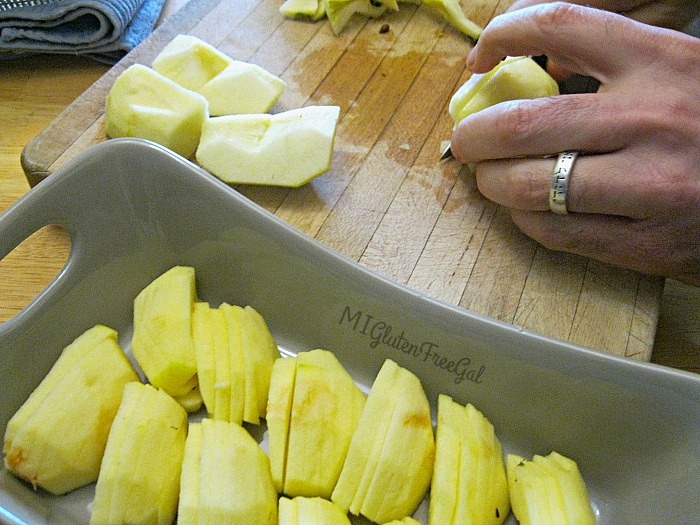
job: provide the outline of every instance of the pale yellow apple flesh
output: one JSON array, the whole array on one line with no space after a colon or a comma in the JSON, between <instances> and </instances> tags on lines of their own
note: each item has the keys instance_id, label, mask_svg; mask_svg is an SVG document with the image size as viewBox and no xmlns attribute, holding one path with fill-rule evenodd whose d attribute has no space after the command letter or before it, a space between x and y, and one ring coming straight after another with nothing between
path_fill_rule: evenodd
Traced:
<instances>
[{"instance_id":1,"label":"pale yellow apple flesh","mask_svg":"<svg viewBox=\"0 0 700 525\"><path fill-rule=\"evenodd\" d=\"M576 462L556 452L552 452L546 456L535 455L532 460L527 460L518 455L512 454L507 455L507 475L513 513L521 525L559 525L564 524L595 525L596 519L592 509L587 489Z\"/></svg>"},{"instance_id":2,"label":"pale yellow apple flesh","mask_svg":"<svg viewBox=\"0 0 700 525\"><path fill-rule=\"evenodd\" d=\"M497 66L487 73L483 74L474 74L460 87L450 100L449 111L456 125L467 116L499 103L512 100L530 99L558 95L559 91L556 81L531 58L522 56L520 57L509 57L500 62Z\"/></svg>"},{"instance_id":3,"label":"pale yellow apple flesh","mask_svg":"<svg viewBox=\"0 0 700 525\"><path fill-rule=\"evenodd\" d=\"M26 401L9 421L5 432L3 450L5 457L4 462L7 469L35 486L56 494L63 494L97 480L101 462L111 425L120 404L124 385L129 382L138 380L138 376L117 342L117 332L105 326L97 325L87 331L66 347L50 371Z\"/></svg>"},{"instance_id":4,"label":"pale yellow apple flesh","mask_svg":"<svg viewBox=\"0 0 700 525\"><path fill-rule=\"evenodd\" d=\"M257 65L240 61L232 61L226 68L199 88L196 90L206 98L209 104L209 112L211 116L217 116L237 114L252 114L265 113L270 110L284 92L286 88L286 84L283 80Z\"/></svg>"},{"instance_id":5,"label":"pale yellow apple flesh","mask_svg":"<svg viewBox=\"0 0 700 525\"><path fill-rule=\"evenodd\" d=\"M213 46L196 37L189 35L180 34L173 38L160 52L152 62L152 68L159 73L189 90L198 91L207 83L227 68L233 61L230 57L220 51Z\"/></svg>"},{"instance_id":6,"label":"pale yellow apple flesh","mask_svg":"<svg viewBox=\"0 0 700 525\"><path fill-rule=\"evenodd\" d=\"M204 124L200 143L196 153L197 162L204 168L227 183L276 185L281 186L298 187L331 169L334 140L340 107L334 106L307 106L272 115L267 114L253 115L235 115L209 118Z\"/></svg>"},{"instance_id":7,"label":"pale yellow apple flesh","mask_svg":"<svg viewBox=\"0 0 700 525\"><path fill-rule=\"evenodd\" d=\"M429 403L419 379L408 370L387 359L374 381L357 428L353 436L341 474L331 499L342 508L354 514L361 514L377 523L384 523L410 515L414 512L426 494L431 480L434 457L434 437Z\"/></svg>"},{"instance_id":8,"label":"pale yellow apple flesh","mask_svg":"<svg viewBox=\"0 0 700 525\"><path fill-rule=\"evenodd\" d=\"M285 497L279 498L279 525L350 525L351 523L346 513L335 504L325 499L318 497L313 497L309 498L300 496L292 499Z\"/></svg>"},{"instance_id":9,"label":"pale yellow apple flesh","mask_svg":"<svg viewBox=\"0 0 700 525\"><path fill-rule=\"evenodd\" d=\"M510 513L508 486L501 444L495 434L493 426L472 404L462 406L442 393L438 398L438 413L436 443L436 452L431 489L429 521L430 525L456 525L462 523L478 523L486 525L501 525Z\"/></svg>"},{"instance_id":10,"label":"pale yellow apple flesh","mask_svg":"<svg viewBox=\"0 0 700 525\"><path fill-rule=\"evenodd\" d=\"M135 137L153 141L187 158L191 157L195 151L200 137L202 125L208 116L208 104L203 96L182 86L149 68L140 64L135 64L126 69L115 81L107 97L105 108L105 133L110 138Z\"/></svg>"},{"instance_id":11,"label":"pale yellow apple flesh","mask_svg":"<svg viewBox=\"0 0 700 525\"><path fill-rule=\"evenodd\" d=\"M196 383L197 364L191 328L193 310L196 296L194 267L176 266L160 275L138 294L134 302L134 323L131 350L136 360L151 383L174 396L187 394Z\"/></svg>"},{"instance_id":12,"label":"pale yellow apple flesh","mask_svg":"<svg viewBox=\"0 0 700 525\"><path fill-rule=\"evenodd\" d=\"M96 486L90 525L110 525L116 523L127 523L135 525L154 523L173 523L178 506L179 482L187 431L187 413L177 402L163 391L139 382L130 382L125 386L122 401L111 428Z\"/></svg>"},{"instance_id":13,"label":"pale yellow apple flesh","mask_svg":"<svg viewBox=\"0 0 700 525\"><path fill-rule=\"evenodd\" d=\"M235 423L205 418L199 423L191 423L180 480L180 501L185 514L178 517L178 525L192 525L204 523L218 524L229 523L259 525L277 525L277 495L271 479L268 457L249 433L242 427Z\"/></svg>"}]
</instances>

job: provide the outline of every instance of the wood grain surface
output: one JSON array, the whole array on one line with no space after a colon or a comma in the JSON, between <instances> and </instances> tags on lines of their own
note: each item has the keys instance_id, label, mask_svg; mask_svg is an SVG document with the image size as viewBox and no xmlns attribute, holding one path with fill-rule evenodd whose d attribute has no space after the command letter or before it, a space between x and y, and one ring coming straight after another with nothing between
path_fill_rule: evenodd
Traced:
<instances>
[{"instance_id":1,"label":"wood grain surface","mask_svg":"<svg viewBox=\"0 0 700 525\"><path fill-rule=\"evenodd\" d=\"M150 38L92 85L28 143L22 153L22 166L30 186L38 183L66 161L105 138L103 126L104 98L117 75L133 62L148 64L177 33L188 33L204 39L236 59L254 62L285 79L289 87L272 112L313 104L335 104L342 108L332 170L304 187L291 190L271 187L237 186L239 191L297 228L375 271L446 301L529 330L620 355L647 360L651 359L664 285L663 280L625 271L577 256L546 250L517 231L506 211L481 197L468 168L454 161L439 162L440 144L449 138L452 123L446 111L450 97L469 76L463 64L471 44L426 7L408 4L376 21L355 17L341 35L334 36L327 21L312 23L288 20L278 13L279 0L192 0L155 31ZM482 25L507 8L511 2L479 0L463 4L466 14ZM388 23L389 32L379 32Z\"/></svg>"}]
</instances>

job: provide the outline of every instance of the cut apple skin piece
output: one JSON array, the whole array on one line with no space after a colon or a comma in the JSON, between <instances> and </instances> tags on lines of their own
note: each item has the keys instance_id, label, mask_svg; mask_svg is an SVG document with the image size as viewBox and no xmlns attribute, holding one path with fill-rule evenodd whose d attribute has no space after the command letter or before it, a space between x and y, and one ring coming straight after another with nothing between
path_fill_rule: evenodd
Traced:
<instances>
[{"instance_id":1,"label":"cut apple skin piece","mask_svg":"<svg viewBox=\"0 0 700 525\"><path fill-rule=\"evenodd\" d=\"M163 146L186 158L190 158L195 152L200 139L202 126L208 116L208 103L202 95L185 88L144 65L134 64L121 73L114 83L108 94L105 107L105 133L109 138L132 137L150 140Z\"/></svg>"},{"instance_id":2,"label":"cut apple skin piece","mask_svg":"<svg viewBox=\"0 0 700 525\"><path fill-rule=\"evenodd\" d=\"M335 135L340 108L336 106L308 106L276 114L236 115L209 118L204 124L200 143L196 153L196 160L205 169L226 183L272 185L292 187L302 186L331 168Z\"/></svg>"},{"instance_id":3,"label":"cut apple skin piece","mask_svg":"<svg viewBox=\"0 0 700 525\"><path fill-rule=\"evenodd\" d=\"M285 0L279 10L281 14L291 18L305 18L315 21L320 19L325 16L326 12L325 4L325 0Z\"/></svg>"},{"instance_id":4,"label":"cut apple skin piece","mask_svg":"<svg viewBox=\"0 0 700 525\"><path fill-rule=\"evenodd\" d=\"M207 99L209 106L209 115L214 116L241 114L258 114L268 112L286 90L286 83L281 79L258 65L241 61L234 60L222 71L196 90Z\"/></svg>"},{"instance_id":5,"label":"cut apple skin piece","mask_svg":"<svg viewBox=\"0 0 700 525\"><path fill-rule=\"evenodd\" d=\"M233 523L251 525L277 525L277 493L272 482L268 457L258 444L244 428L235 423L205 418L199 423L194 423L190 426L201 425L201 429L194 432L202 434L199 451L192 446L187 450L199 458L198 470L192 466L197 461L190 456L184 461L181 482L182 487L189 491L198 488L200 494L180 494L187 501L199 500L198 521L191 523L212 524ZM191 475L199 479L189 479ZM189 522L179 523L185 525Z\"/></svg>"},{"instance_id":6,"label":"cut apple skin piece","mask_svg":"<svg viewBox=\"0 0 700 525\"><path fill-rule=\"evenodd\" d=\"M552 452L547 456L535 455L531 461L515 454L508 454L507 459L507 474L513 514L521 525L595 525L596 520L585 483L575 461L556 452Z\"/></svg>"},{"instance_id":7,"label":"cut apple skin piece","mask_svg":"<svg viewBox=\"0 0 700 525\"><path fill-rule=\"evenodd\" d=\"M432 474L435 451L434 437L429 403L419 379L412 373L387 358L374 382L348 452L340 478L331 499L342 508L354 514L360 514L377 523L384 523L411 515L423 499L429 487Z\"/></svg>"},{"instance_id":8,"label":"cut apple skin piece","mask_svg":"<svg viewBox=\"0 0 700 525\"><path fill-rule=\"evenodd\" d=\"M7 469L25 480L54 494L63 494L97 480L110 428L121 401L124 384L139 380L136 372L118 344L116 331L103 325L97 325L85 332L64 349L59 358L47 375L7 424L3 448L5 465Z\"/></svg>"},{"instance_id":9,"label":"cut apple skin piece","mask_svg":"<svg viewBox=\"0 0 700 525\"><path fill-rule=\"evenodd\" d=\"M501 444L495 434L493 426L472 404L462 406L442 393L438 398L438 414L435 463L431 489L429 521L431 525L453 525L461 524L484 525L501 525L510 513L510 504L507 479Z\"/></svg>"},{"instance_id":10,"label":"cut apple skin piece","mask_svg":"<svg viewBox=\"0 0 700 525\"><path fill-rule=\"evenodd\" d=\"M284 493L294 496L318 496L329 499L340 475L351 440L360 418L366 397L334 355L328 351L319 349L308 352L300 352L297 357L297 367L292 406L285 472Z\"/></svg>"},{"instance_id":11,"label":"cut apple skin piece","mask_svg":"<svg viewBox=\"0 0 700 525\"><path fill-rule=\"evenodd\" d=\"M131 349L134 356L150 383L174 396L187 394L196 383L197 364L191 328L192 316L196 295L194 268L185 266L175 266L155 279L138 294L134 302L134 323Z\"/></svg>"},{"instance_id":12,"label":"cut apple skin piece","mask_svg":"<svg viewBox=\"0 0 700 525\"><path fill-rule=\"evenodd\" d=\"M156 57L152 63L152 68L159 73L187 89L197 91L223 71L233 62L231 58L214 47L198 38L190 35L180 34L171 40Z\"/></svg>"},{"instance_id":13,"label":"cut apple skin piece","mask_svg":"<svg viewBox=\"0 0 700 525\"><path fill-rule=\"evenodd\" d=\"M388 9L397 10L399 6L394 2L388 2L374 3L370 0L327 0L326 15L328 17L333 33L336 35L340 34L347 25L352 17L356 14L372 18L377 18L384 14Z\"/></svg>"},{"instance_id":14,"label":"cut apple skin piece","mask_svg":"<svg viewBox=\"0 0 700 525\"><path fill-rule=\"evenodd\" d=\"M279 525L351 525L350 519L345 512L332 502L326 499L318 497L296 497L292 499L285 497L281 497L279 501Z\"/></svg>"},{"instance_id":15,"label":"cut apple skin piece","mask_svg":"<svg viewBox=\"0 0 700 525\"><path fill-rule=\"evenodd\" d=\"M424 4L438 13L450 24L464 34L475 41L477 41L484 29L468 18L465 14L460 4L459 0L421 0Z\"/></svg>"},{"instance_id":16,"label":"cut apple skin piece","mask_svg":"<svg viewBox=\"0 0 700 525\"><path fill-rule=\"evenodd\" d=\"M467 116L499 103L507 101L537 98L558 95L560 91L555 80L530 57L518 56L520 57L508 57L502 61L489 72L482 74L473 74L455 93L450 100L449 111L456 125Z\"/></svg>"},{"instance_id":17,"label":"cut apple skin piece","mask_svg":"<svg viewBox=\"0 0 700 525\"><path fill-rule=\"evenodd\" d=\"M128 523L133 525L154 523L168 524L174 521L178 505L180 475L187 431L187 413L174 399L163 391L138 382L130 382L124 388L122 402L112 425L95 491L90 525L112 525L116 523Z\"/></svg>"}]
</instances>

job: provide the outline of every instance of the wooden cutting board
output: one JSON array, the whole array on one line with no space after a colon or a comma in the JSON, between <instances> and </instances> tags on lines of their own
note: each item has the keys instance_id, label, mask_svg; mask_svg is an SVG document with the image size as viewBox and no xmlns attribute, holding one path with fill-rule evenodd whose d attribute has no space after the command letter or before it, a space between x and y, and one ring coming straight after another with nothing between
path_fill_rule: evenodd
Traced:
<instances>
[{"instance_id":1,"label":"wooden cutting board","mask_svg":"<svg viewBox=\"0 0 700 525\"><path fill-rule=\"evenodd\" d=\"M332 170L300 189L242 186L236 189L297 228L373 270L450 303L540 333L615 354L650 360L664 281L617 269L579 256L548 251L524 236L512 223L507 212L479 195L470 170L453 160L439 161L441 143L449 139L452 123L446 108L453 93L469 76L463 65L471 44L426 7L408 3L375 21L356 16L340 35L334 36L326 19L315 23L285 19L277 10L282 0L192 0L82 95L23 149L22 165L32 186L91 145L106 140L103 125L104 100L115 78L131 63L150 64L158 52L179 32L200 37L234 58L256 63L284 79L289 87L272 112L313 104L332 104L342 107ZM464 3L467 15L482 26L509 6L511 1L477 0Z\"/></svg>"}]
</instances>

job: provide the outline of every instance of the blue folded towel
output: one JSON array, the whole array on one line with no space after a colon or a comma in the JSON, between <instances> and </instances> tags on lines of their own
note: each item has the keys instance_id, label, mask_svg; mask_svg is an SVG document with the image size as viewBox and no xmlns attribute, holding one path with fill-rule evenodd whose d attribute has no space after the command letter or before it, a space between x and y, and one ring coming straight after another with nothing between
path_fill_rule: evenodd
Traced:
<instances>
[{"instance_id":1,"label":"blue folded towel","mask_svg":"<svg viewBox=\"0 0 700 525\"><path fill-rule=\"evenodd\" d=\"M0 56L7 58L28 53L63 53L87 55L106 63L115 63L151 33L160 14L165 0L0 0Z\"/></svg>"}]
</instances>

